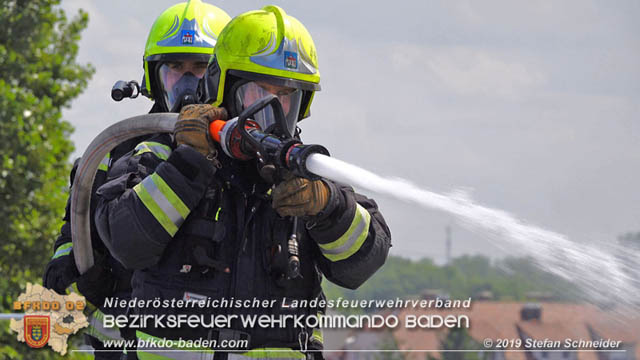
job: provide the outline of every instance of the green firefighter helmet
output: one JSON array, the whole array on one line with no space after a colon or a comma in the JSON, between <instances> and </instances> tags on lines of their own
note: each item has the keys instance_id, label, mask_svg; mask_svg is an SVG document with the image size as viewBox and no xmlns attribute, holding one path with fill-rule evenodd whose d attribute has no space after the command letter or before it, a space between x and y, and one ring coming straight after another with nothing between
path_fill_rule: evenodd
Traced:
<instances>
[{"instance_id":1,"label":"green firefighter helmet","mask_svg":"<svg viewBox=\"0 0 640 360\"><path fill-rule=\"evenodd\" d=\"M187 92L193 92L194 97L199 78L203 76L221 31L231 18L226 12L215 6L205 3L200 0L191 0L171 6L165 10L155 21L148 36L143 57L144 75L142 87L142 94L154 100L165 111L176 111L182 96Z\"/></svg>"},{"instance_id":2,"label":"green firefighter helmet","mask_svg":"<svg viewBox=\"0 0 640 360\"><path fill-rule=\"evenodd\" d=\"M269 93L277 95L282 103L290 133L295 129L296 123L309 115L314 92L320 90L320 76L315 45L307 29L295 18L286 14L284 10L277 6L266 6L261 10L246 12L232 19L223 30L220 35L205 77L204 94L201 94L203 100L216 106L225 106L232 116L236 116L253 102ZM273 124L271 109L266 107L255 119L264 129Z\"/></svg>"}]
</instances>

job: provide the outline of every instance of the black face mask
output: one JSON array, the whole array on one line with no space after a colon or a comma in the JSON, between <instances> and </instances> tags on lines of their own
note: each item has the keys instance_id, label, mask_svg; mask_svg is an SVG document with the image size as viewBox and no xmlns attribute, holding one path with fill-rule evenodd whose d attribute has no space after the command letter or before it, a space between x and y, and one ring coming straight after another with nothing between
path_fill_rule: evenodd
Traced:
<instances>
[{"instance_id":1,"label":"black face mask","mask_svg":"<svg viewBox=\"0 0 640 360\"><path fill-rule=\"evenodd\" d=\"M166 95L167 107L170 107L170 112L178 112L183 106L196 103L196 90L200 79L191 73L190 72L183 75L180 79Z\"/></svg>"},{"instance_id":2,"label":"black face mask","mask_svg":"<svg viewBox=\"0 0 640 360\"><path fill-rule=\"evenodd\" d=\"M179 100L173 106L170 110L170 112L172 112L179 113L182 108L187 105L199 103L197 101L196 93L197 92L193 91L192 92L186 93L181 96Z\"/></svg>"}]
</instances>

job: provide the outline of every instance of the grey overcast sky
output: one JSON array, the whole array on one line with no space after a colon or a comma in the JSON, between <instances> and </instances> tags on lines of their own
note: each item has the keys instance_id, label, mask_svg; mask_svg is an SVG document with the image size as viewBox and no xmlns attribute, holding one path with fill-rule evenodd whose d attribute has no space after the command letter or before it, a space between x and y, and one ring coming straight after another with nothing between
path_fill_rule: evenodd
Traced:
<instances>
[{"instance_id":1,"label":"grey overcast sky","mask_svg":"<svg viewBox=\"0 0 640 360\"><path fill-rule=\"evenodd\" d=\"M475 201L487 206L503 209L529 222L567 235L577 242L609 242L625 231L640 231L640 192L637 187L640 169L640 1L423 1L355 2L343 1L273 1L307 26L318 48L322 89L315 97L311 117L301 123L304 142L324 144L334 156L382 174L406 178L425 188L441 193L464 187ZM143 46L154 19L175 1L105 1L63 0L62 6L70 14L83 7L91 18L80 45L80 61L94 64L97 71L86 90L63 115L77 128L73 136L77 157L100 130L121 119L147 112L152 102L143 98L115 103L109 98L110 88L117 79L141 79ZM517 249L498 249L479 234L470 233L445 214L424 210L385 197L375 197L393 232L393 254L414 257L429 257L441 262L445 254L444 227L453 223L453 256L478 253L498 257ZM232 16L270 4L263 1L212 1Z\"/></svg>"}]
</instances>

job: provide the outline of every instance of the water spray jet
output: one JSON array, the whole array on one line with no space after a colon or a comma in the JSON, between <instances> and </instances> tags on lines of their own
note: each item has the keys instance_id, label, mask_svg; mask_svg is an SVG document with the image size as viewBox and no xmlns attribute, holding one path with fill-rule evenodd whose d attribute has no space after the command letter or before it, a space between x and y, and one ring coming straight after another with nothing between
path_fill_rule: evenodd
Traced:
<instances>
[{"instance_id":1,"label":"water spray jet","mask_svg":"<svg viewBox=\"0 0 640 360\"><path fill-rule=\"evenodd\" d=\"M228 121L213 121L210 126L211 137L218 141L226 154L241 161L257 157L263 178L275 183L281 179L285 170L296 175L313 179L322 177L420 206L427 209L434 209L452 214L465 225L486 234L498 245L515 244L520 251L533 258L538 267L574 283L593 301L600 304L611 303L636 310L640 309L636 294L638 290L638 274L633 274L633 266L640 263L640 252L627 249L606 248L570 241L566 236L523 222L507 212L475 204L466 196L456 193L445 195L422 189L403 179L383 177L356 166L328 156L328 151L320 145L307 145L292 137L278 134L277 125L275 133L262 131L258 125L249 119L252 114L267 106L275 106L274 112L278 113L279 102L273 97L260 100L238 117ZM85 152L79 165L71 201L71 220L74 254L79 272L85 273L93 263L89 226L89 207L92 184L98 165L107 153L118 144L131 138L143 135L164 132L172 132L178 114L150 114L127 119L110 127L93 140ZM626 261L620 260L623 254Z\"/></svg>"}]
</instances>

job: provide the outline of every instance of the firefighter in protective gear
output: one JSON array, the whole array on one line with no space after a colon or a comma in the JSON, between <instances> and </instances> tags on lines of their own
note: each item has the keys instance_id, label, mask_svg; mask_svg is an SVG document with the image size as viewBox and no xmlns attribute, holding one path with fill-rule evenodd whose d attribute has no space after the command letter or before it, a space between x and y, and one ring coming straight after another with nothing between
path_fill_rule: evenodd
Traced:
<instances>
[{"instance_id":1,"label":"firefighter in protective gear","mask_svg":"<svg viewBox=\"0 0 640 360\"><path fill-rule=\"evenodd\" d=\"M194 101L198 79L202 78L219 34L230 18L225 12L214 6L198 0L192 0L172 6L164 11L155 21L148 36L143 59L144 76L143 81L143 94L155 101L150 113L173 111L179 113L184 102L190 103ZM86 334L91 345L97 350L104 349L102 342L109 339L118 339L129 334L122 334L116 329L109 329L102 326L103 311L119 313L117 309L100 309L106 296L115 296L126 299L130 297L132 272L126 269L112 257L95 231L95 225L91 223L95 264L87 273L80 275L75 264L71 237L69 203L67 203L63 226L54 247L54 254L46 268L43 278L44 286L62 294L68 291L76 291L82 293L90 303L93 312L90 317L90 326ZM139 153L156 149L162 145L147 141L145 136L121 143L104 159L99 168L94 182L91 205L94 212L96 202L95 190L105 182L107 172L112 162L131 151ZM120 359L120 353L112 352L96 352L94 356L98 359ZM80 159L74 163L70 181L73 186L74 176ZM130 352L128 357L132 358L136 355ZM184 35L185 41L176 34Z\"/></svg>"},{"instance_id":2,"label":"firefighter in protective gear","mask_svg":"<svg viewBox=\"0 0 640 360\"><path fill-rule=\"evenodd\" d=\"M202 301L212 306L142 307L134 310L140 315L203 315L205 320L218 315L233 315L229 326L162 327L151 324L136 331L138 338L148 343L162 339L205 340L218 346L183 352L156 344L148 349L138 348L139 359L173 358L192 359L304 358L322 354L308 350L322 350L322 329L287 324L268 328L243 326L239 318L261 315L315 316L325 311L324 307L290 306L291 301L322 299L321 276L343 287L356 289L385 262L390 245L390 232L374 201L354 192L351 187L323 179L312 181L290 176L275 187L260 176L256 160L242 161L231 159L208 137L207 128L211 121L233 117L267 93L277 95L283 106L289 131L297 136L297 122L308 116L314 92L319 90L320 79L314 43L304 25L277 6L267 6L261 10L244 13L233 19L221 33L202 84L201 95L209 103L185 106L181 112L172 135L160 133L151 140L163 146L143 153L133 152L117 160L109 171L107 182L99 188L95 222L100 236L116 258L126 267L134 270L132 296L142 301ZM267 109L256 114L253 119L267 132L274 124L274 115ZM268 306L237 306L253 298ZM299 272L291 272L292 257L299 260ZM297 246L290 247L292 237L297 239Z\"/></svg>"},{"instance_id":3,"label":"firefighter in protective gear","mask_svg":"<svg viewBox=\"0 0 640 360\"><path fill-rule=\"evenodd\" d=\"M147 40L143 60L144 76L142 82L142 94L155 101L154 108L157 112L179 112L182 106L195 102L197 83L203 76L217 39L222 29L230 19L229 15L221 9L198 0L190 0L189 2L177 4L167 9L157 18L152 27Z\"/></svg>"}]
</instances>

